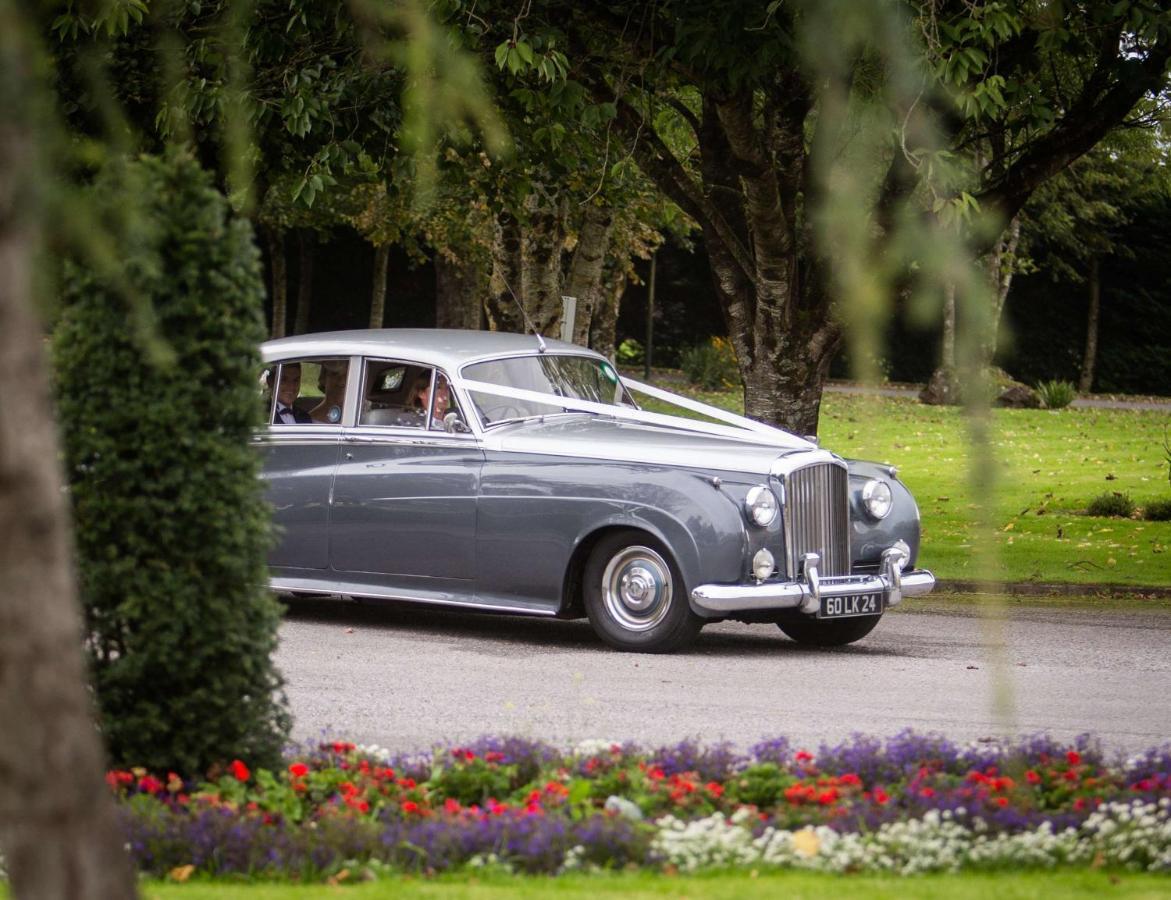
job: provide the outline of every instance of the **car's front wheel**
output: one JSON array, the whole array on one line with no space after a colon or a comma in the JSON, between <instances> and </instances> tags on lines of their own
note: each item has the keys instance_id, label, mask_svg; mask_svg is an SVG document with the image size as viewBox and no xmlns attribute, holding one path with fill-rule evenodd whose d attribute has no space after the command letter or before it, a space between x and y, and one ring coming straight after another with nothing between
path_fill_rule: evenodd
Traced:
<instances>
[{"instance_id":1,"label":"car's front wheel","mask_svg":"<svg viewBox=\"0 0 1171 900\"><path fill-rule=\"evenodd\" d=\"M652 536L636 531L621 531L604 535L592 551L583 574L583 599L590 623L602 640L619 650L654 653L670 652L682 648L694 640L705 622L690 609L683 580L668 550Z\"/></svg>"},{"instance_id":2,"label":"car's front wheel","mask_svg":"<svg viewBox=\"0 0 1171 900\"><path fill-rule=\"evenodd\" d=\"M825 647L846 645L858 641L870 633L880 621L881 615L861 616L835 620L822 620L812 619L801 621L790 621L778 623L778 627L789 637L800 644Z\"/></svg>"}]
</instances>

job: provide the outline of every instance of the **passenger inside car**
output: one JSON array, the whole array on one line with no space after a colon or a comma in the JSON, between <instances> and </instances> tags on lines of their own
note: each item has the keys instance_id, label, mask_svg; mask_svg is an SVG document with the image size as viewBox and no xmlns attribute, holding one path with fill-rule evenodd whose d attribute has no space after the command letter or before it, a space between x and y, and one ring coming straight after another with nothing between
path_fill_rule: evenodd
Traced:
<instances>
[{"instance_id":1,"label":"passenger inside car","mask_svg":"<svg viewBox=\"0 0 1171 900\"><path fill-rule=\"evenodd\" d=\"M336 424L341 421L347 378L348 363L343 360L329 360L321 363L321 370L317 386L322 392L323 396L320 402L308 412L312 422L328 424Z\"/></svg>"},{"instance_id":2,"label":"passenger inside car","mask_svg":"<svg viewBox=\"0 0 1171 900\"><path fill-rule=\"evenodd\" d=\"M276 402L273 408L272 424L277 425L307 424L311 422L309 414L296 406L300 390L302 370L300 364L295 362L282 365L276 395ZM271 382L273 373L270 369L266 379Z\"/></svg>"}]
</instances>

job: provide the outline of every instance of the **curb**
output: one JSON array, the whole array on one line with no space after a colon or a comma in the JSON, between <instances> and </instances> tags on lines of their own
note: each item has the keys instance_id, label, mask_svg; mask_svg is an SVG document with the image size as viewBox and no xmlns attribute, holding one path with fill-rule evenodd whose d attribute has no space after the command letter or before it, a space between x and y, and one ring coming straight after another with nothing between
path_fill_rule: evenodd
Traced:
<instances>
[{"instance_id":1,"label":"curb","mask_svg":"<svg viewBox=\"0 0 1171 900\"><path fill-rule=\"evenodd\" d=\"M1042 583L1034 582L1008 583L968 580L949 580L938 580L933 593L1003 594L1018 596L1082 596L1087 595L1138 596L1154 598L1171 598L1171 586L1149 586L1097 583L1074 584L1070 583Z\"/></svg>"}]
</instances>

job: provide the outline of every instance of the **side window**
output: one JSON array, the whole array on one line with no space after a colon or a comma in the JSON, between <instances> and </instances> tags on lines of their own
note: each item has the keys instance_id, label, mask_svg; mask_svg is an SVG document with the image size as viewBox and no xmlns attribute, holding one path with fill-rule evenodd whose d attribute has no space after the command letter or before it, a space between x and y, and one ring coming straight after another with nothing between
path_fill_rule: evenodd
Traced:
<instances>
[{"instance_id":1,"label":"side window","mask_svg":"<svg viewBox=\"0 0 1171 900\"><path fill-rule=\"evenodd\" d=\"M344 358L294 360L281 363L274 373L270 368L270 377L276 380L276 394L271 421L274 426L291 425L335 424L341 423L350 360Z\"/></svg>"},{"instance_id":2,"label":"side window","mask_svg":"<svg viewBox=\"0 0 1171 900\"><path fill-rule=\"evenodd\" d=\"M445 431L444 418L449 411L456 409L447 377L433 368L398 362L371 360L365 363L364 394L359 424L438 430Z\"/></svg>"}]
</instances>

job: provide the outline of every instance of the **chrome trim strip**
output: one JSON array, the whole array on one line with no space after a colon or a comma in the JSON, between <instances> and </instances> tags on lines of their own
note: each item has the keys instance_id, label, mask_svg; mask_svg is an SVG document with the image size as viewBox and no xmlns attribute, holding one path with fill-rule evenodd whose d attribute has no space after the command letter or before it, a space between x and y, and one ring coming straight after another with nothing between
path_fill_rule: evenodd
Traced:
<instances>
[{"instance_id":1,"label":"chrome trim strip","mask_svg":"<svg viewBox=\"0 0 1171 900\"><path fill-rule=\"evenodd\" d=\"M407 591L385 591L365 585L337 582L329 588L323 588L319 582L314 580L279 577L272 577L269 581L270 589L277 592L304 593L326 596L342 596L366 599L385 600L453 607L490 612L504 612L549 617L556 617L556 609L516 605L479 603L472 601L413 594Z\"/></svg>"},{"instance_id":2,"label":"chrome trim strip","mask_svg":"<svg viewBox=\"0 0 1171 900\"><path fill-rule=\"evenodd\" d=\"M893 558L885 554L881 574L831 577L817 576L817 565L807 566L810 575L806 580L736 585L702 585L692 590L693 609L702 616L715 617L740 611L796 609L811 616L818 611L821 597L877 592L883 593L886 608L897 606L904 598L924 595L934 590L935 576L928 569L901 573Z\"/></svg>"},{"instance_id":3,"label":"chrome trim strip","mask_svg":"<svg viewBox=\"0 0 1171 900\"><path fill-rule=\"evenodd\" d=\"M426 446L478 446L478 440L473 434L449 434L445 432L425 431L418 428L387 426L360 426L355 429L347 429L341 438L342 443Z\"/></svg>"}]
</instances>

